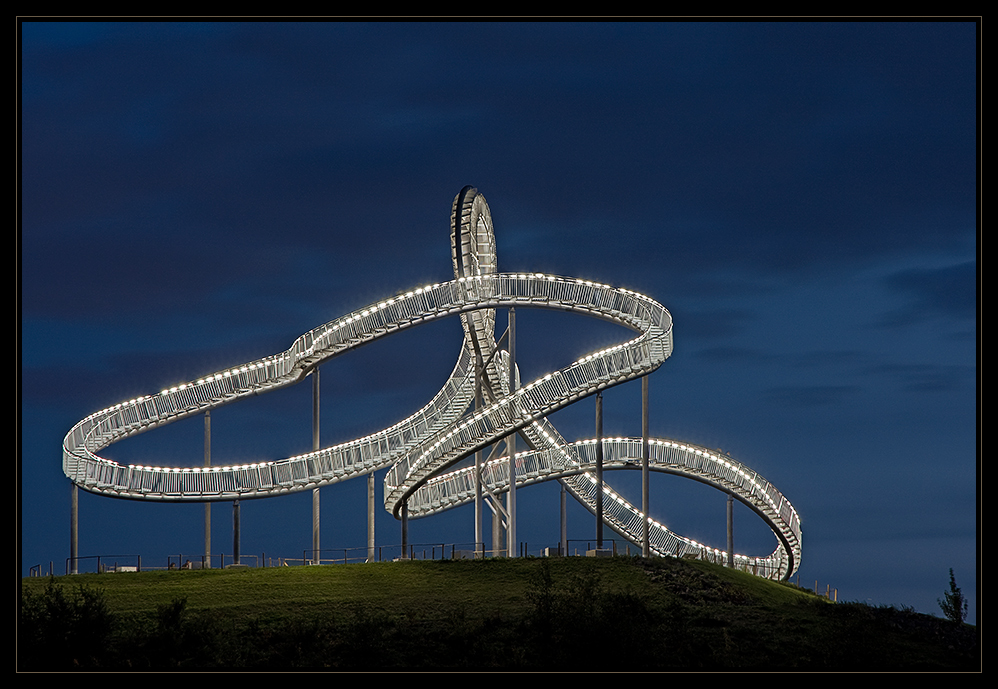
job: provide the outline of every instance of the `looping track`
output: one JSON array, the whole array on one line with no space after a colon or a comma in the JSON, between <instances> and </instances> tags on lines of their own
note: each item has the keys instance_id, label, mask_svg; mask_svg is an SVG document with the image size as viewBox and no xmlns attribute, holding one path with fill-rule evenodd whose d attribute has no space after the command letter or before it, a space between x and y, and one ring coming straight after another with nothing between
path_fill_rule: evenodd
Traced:
<instances>
[{"instance_id":1,"label":"looping track","mask_svg":"<svg viewBox=\"0 0 998 689\"><path fill-rule=\"evenodd\" d=\"M98 411L75 424L63 442L63 471L75 483L90 492L120 498L185 502L198 502L269 497L316 488L390 467L385 479L385 508L397 515L405 501L411 517L426 516L474 499L472 469L454 469L462 459L518 430L528 441L529 450L516 456L516 486L559 478L580 502L595 512L596 490L592 442L568 443L545 418L551 413L599 391L655 371L672 353L672 317L660 303L632 291L578 279L533 273L497 274L494 236L489 206L475 188L465 187L454 200L452 215L452 257L456 279L407 291L320 326L298 337L289 350ZM426 406L402 421L375 434L299 456L269 462L201 468L122 465L97 455L102 449L126 437L254 395L301 382L313 368L360 345L433 320L455 315L460 316L466 334L459 358L447 382ZM495 343L495 308L546 308L580 313L618 323L638 334L631 340L592 354L510 392L509 358ZM800 521L792 505L767 481L740 463L701 447L662 439L650 440L651 469L686 476L728 492L759 514L777 536L777 548L767 557L736 556L736 564L768 578L788 579L800 564ZM605 523L637 545L641 542L643 519L641 512L605 485ZM651 550L660 555L696 555L719 559L720 553L651 521ZM604 439L605 469L633 469L642 452L642 439ZM508 462L493 461L483 468L483 483L494 492L509 489ZM475 396L475 368L481 363L485 406L466 414Z\"/></svg>"}]
</instances>

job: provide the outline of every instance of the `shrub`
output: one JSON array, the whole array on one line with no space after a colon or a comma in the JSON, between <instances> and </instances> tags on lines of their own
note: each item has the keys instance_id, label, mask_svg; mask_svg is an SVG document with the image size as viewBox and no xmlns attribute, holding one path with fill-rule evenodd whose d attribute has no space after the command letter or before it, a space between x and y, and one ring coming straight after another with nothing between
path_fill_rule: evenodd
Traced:
<instances>
[{"instance_id":1,"label":"shrub","mask_svg":"<svg viewBox=\"0 0 998 689\"><path fill-rule=\"evenodd\" d=\"M67 595L62 586L57 585L51 577L42 594L34 595L22 591L20 617L19 659L26 669L44 670L67 669L77 667L99 667L106 664L111 652L111 641L117 622L107 603L103 589L81 585Z\"/></svg>"}]
</instances>

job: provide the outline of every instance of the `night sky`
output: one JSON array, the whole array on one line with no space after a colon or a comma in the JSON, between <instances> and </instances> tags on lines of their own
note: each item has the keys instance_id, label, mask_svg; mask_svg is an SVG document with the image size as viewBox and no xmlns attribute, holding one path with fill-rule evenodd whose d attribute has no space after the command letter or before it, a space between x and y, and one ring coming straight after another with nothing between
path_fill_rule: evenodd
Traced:
<instances>
[{"instance_id":1,"label":"night sky","mask_svg":"<svg viewBox=\"0 0 998 689\"><path fill-rule=\"evenodd\" d=\"M936 615L952 567L976 622L978 553L978 26L975 22L323 23L26 23L21 28L20 326L21 336L20 504L22 576L33 564L63 572L69 551L69 483L61 469L61 439L76 422L97 409L285 349L303 332L399 291L452 278L448 219L454 195L467 183L478 187L491 205L501 271L535 271L590 279L643 292L667 306L675 320L675 353L651 378L651 434L721 448L769 479L793 502L803 521L802 585L837 588L839 599L905 605ZM408 331L330 361L321 368L323 446L389 426L422 406L446 380L462 344L456 317ZM80 553L163 566L168 555L197 556L203 549L202 506L118 500L80 492ZM221 464L282 458L311 449L311 387L308 383L223 407L212 413L212 462ZM524 381L565 366L596 349L631 338L628 331L578 315L517 309L517 355ZM298 558L311 544L311 495L242 502L242 553ZM725 495L695 482L657 474L652 481L652 515L681 534L724 548ZM203 461L203 421L198 416L119 443L101 453L123 463L198 465ZM360 479L322 489L322 548L366 545L366 481ZM546 484L519 490L519 538L532 550L558 543L558 487ZM640 382L609 389L604 397L606 435L640 436ZM473 541L470 506L410 523L411 543ZM759 556L773 551L776 538L741 504L735 512L735 549ZM593 436L595 405L591 397L551 417L569 440ZM220 502L213 509L213 551L231 553L231 508ZM592 539L595 519L574 501L569 512L569 539ZM398 544L400 524L383 510L378 472L377 544ZM640 505L639 475L615 471L607 481Z\"/></svg>"}]
</instances>

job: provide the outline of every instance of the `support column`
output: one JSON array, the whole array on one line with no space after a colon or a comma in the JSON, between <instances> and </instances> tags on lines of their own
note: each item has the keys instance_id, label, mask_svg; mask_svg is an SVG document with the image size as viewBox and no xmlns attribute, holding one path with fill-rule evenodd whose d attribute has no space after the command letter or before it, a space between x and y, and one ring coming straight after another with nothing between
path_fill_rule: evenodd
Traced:
<instances>
[{"instance_id":1,"label":"support column","mask_svg":"<svg viewBox=\"0 0 998 689\"><path fill-rule=\"evenodd\" d=\"M502 525L502 519L501 515L497 513L492 513L492 553L493 557L498 557L507 551L503 540L504 532Z\"/></svg>"},{"instance_id":2,"label":"support column","mask_svg":"<svg viewBox=\"0 0 998 689\"><path fill-rule=\"evenodd\" d=\"M596 505L596 533L597 549L603 549L603 489L604 485L603 470L603 404L602 392L597 392L596 397L596 480L597 484Z\"/></svg>"},{"instance_id":3,"label":"support column","mask_svg":"<svg viewBox=\"0 0 998 689\"><path fill-rule=\"evenodd\" d=\"M507 553L509 557L516 557L517 542L516 521L516 495L515 472L516 430L506 438L507 449L509 454L509 490L507 494L508 527L507 534ZM510 307L509 314L509 388L511 400L516 388L515 341L515 309ZM515 403L511 407L511 417L515 411Z\"/></svg>"},{"instance_id":4,"label":"support column","mask_svg":"<svg viewBox=\"0 0 998 689\"><path fill-rule=\"evenodd\" d=\"M233 561L235 565L240 565L240 542L241 538L240 531L240 509L239 500L233 500Z\"/></svg>"},{"instance_id":5,"label":"support column","mask_svg":"<svg viewBox=\"0 0 998 689\"><path fill-rule=\"evenodd\" d=\"M70 574L78 574L78 487L75 482L71 482L71 488L70 541Z\"/></svg>"},{"instance_id":6,"label":"support column","mask_svg":"<svg viewBox=\"0 0 998 689\"><path fill-rule=\"evenodd\" d=\"M211 502L205 502L204 507L204 546L205 562L204 567L210 569L211 567ZM204 443L204 467L211 467L210 445L211 425L210 410L205 412Z\"/></svg>"},{"instance_id":7,"label":"support column","mask_svg":"<svg viewBox=\"0 0 998 689\"><path fill-rule=\"evenodd\" d=\"M407 500L402 502L401 515L401 559L407 560L409 555L408 552L408 507Z\"/></svg>"},{"instance_id":8,"label":"support column","mask_svg":"<svg viewBox=\"0 0 998 689\"><path fill-rule=\"evenodd\" d=\"M649 420L648 397L648 375L642 376L642 463L641 467L642 479L642 502L643 522L642 557L650 557L650 534L649 497L650 491L649 484L650 480L649 463Z\"/></svg>"},{"instance_id":9,"label":"support column","mask_svg":"<svg viewBox=\"0 0 998 689\"><path fill-rule=\"evenodd\" d=\"M482 525L482 502L481 465L482 451L478 450L475 454L475 469L474 476L475 486L474 517L475 523L474 528L475 550L478 551L479 544L483 542ZM480 359L475 363L475 412L479 411L482 405L482 365Z\"/></svg>"},{"instance_id":10,"label":"support column","mask_svg":"<svg viewBox=\"0 0 998 689\"><path fill-rule=\"evenodd\" d=\"M560 548L562 556L568 556L567 524L567 511L566 507L567 499L567 490L563 481L559 481L561 489L560 492L560 513L561 517L560 532Z\"/></svg>"},{"instance_id":11,"label":"support column","mask_svg":"<svg viewBox=\"0 0 998 689\"><path fill-rule=\"evenodd\" d=\"M368 476L368 516L367 524L368 528L368 549L367 562L375 562L375 473L373 470Z\"/></svg>"},{"instance_id":12,"label":"support column","mask_svg":"<svg viewBox=\"0 0 998 689\"><path fill-rule=\"evenodd\" d=\"M726 511L727 523L727 565L730 569L734 567L733 538L733 505L734 499L732 494L728 492L727 499L727 507Z\"/></svg>"},{"instance_id":13,"label":"support column","mask_svg":"<svg viewBox=\"0 0 998 689\"><path fill-rule=\"evenodd\" d=\"M321 563L320 542L320 501L319 488L314 488L312 492L312 557L313 563ZM317 366L312 370L313 384L312 434L312 449L316 452L319 448L319 434L320 428L319 405L320 396L319 377L319 370Z\"/></svg>"}]
</instances>

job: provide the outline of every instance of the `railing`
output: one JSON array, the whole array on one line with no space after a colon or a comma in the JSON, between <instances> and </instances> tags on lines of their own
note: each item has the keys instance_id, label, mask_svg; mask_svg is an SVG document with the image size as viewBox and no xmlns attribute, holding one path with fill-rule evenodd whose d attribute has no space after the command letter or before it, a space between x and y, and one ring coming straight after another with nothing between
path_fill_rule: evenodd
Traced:
<instances>
[{"instance_id":1,"label":"railing","mask_svg":"<svg viewBox=\"0 0 998 689\"><path fill-rule=\"evenodd\" d=\"M91 573L133 572L158 570L177 571L222 568L235 564L234 556L223 553L208 555L186 556L182 554L166 556L166 563L162 565L151 565L147 562L143 564L141 555L98 555L71 557L65 559L65 574L81 573L81 565L85 566L89 563L92 568ZM268 560L265 553L259 554L241 554L239 564L254 567L266 567ZM36 565L32 571L41 566ZM33 573L29 576L38 576Z\"/></svg>"},{"instance_id":2,"label":"railing","mask_svg":"<svg viewBox=\"0 0 998 689\"><path fill-rule=\"evenodd\" d=\"M323 549L317 552L309 549L303 550L301 561L306 564L342 564L410 560L476 559L494 556L494 552L486 549L484 543L452 543L434 542L419 544L408 544L404 550L402 544L376 546L372 549L365 547Z\"/></svg>"},{"instance_id":3,"label":"railing","mask_svg":"<svg viewBox=\"0 0 998 689\"><path fill-rule=\"evenodd\" d=\"M297 383L312 366L375 338L443 316L506 305L530 305L576 311L608 319L633 328L645 328L644 336L627 344L626 350L611 348L522 388L513 399L501 399L463 425L461 436L450 435L445 450L460 454L467 442L483 442L505 434L593 392L657 368L671 350L671 332L659 329L658 322L671 323L664 308L652 301L601 284L598 291L573 279L533 275L493 275L487 289L476 288L457 295L454 289L460 281L434 285L377 304L309 332L287 352L178 385L153 396L135 398L87 417L73 428L64 440L64 471L83 488L100 494L170 501L232 500L297 492L363 475L395 463L389 497L398 503L397 489L408 490L411 482L445 464L449 458L423 450L429 439L443 437L468 406L473 396L470 356L465 348L447 384L425 408L387 430L347 443L283 460L211 467L168 467L118 464L95 453L120 439L224 404L235 398ZM497 381L508 377L508 362L498 357L489 369ZM296 365L285 365L299 349L305 353ZM405 308L418 301L423 307L413 312ZM478 291L490 294L483 301L473 298ZM648 337L663 340L650 348ZM613 303L620 309L608 310L603 303ZM505 295L500 286L514 293ZM615 292L613 299L602 293Z\"/></svg>"},{"instance_id":4,"label":"railing","mask_svg":"<svg viewBox=\"0 0 998 689\"><path fill-rule=\"evenodd\" d=\"M461 542L449 543L431 542L406 545L404 552L401 544L378 545L371 549L366 546L326 549L315 552L305 548L300 558L268 557L264 554L241 554L239 564L254 568L353 564L413 560L439 560L501 558L507 557L507 548L490 549L485 543ZM182 554L166 556L166 565L143 564L141 555L97 555L76 557L78 571L81 562L93 562L93 573L112 573L150 571L192 571L212 569L223 569L233 564L233 556L219 553L209 557L202 555L191 558ZM520 541L517 553L521 557L582 557L597 549L597 540L591 539L569 539L565 550L560 543L539 547ZM602 549L615 556L639 556L642 551L627 539L604 538ZM685 558L701 559L719 564L725 564L724 557L707 548L683 554ZM814 593L837 600L837 589L828 588L823 594L815 581ZM735 563L737 568L757 575L761 572L750 562ZM41 564L29 567L29 577L42 577ZM66 574L71 573L73 558L66 558ZM51 561L48 576L53 574Z\"/></svg>"},{"instance_id":5,"label":"railing","mask_svg":"<svg viewBox=\"0 0 998 689\"><path fill-rule=\"evenodd\" d=\"M90 556L79 556L75 558L65 558L65 574L81 573L81 564L85 566L92 563L94 573L100 573L126 571L142 571L141 556L137 555L94 555Z\"/></svg>"},{"instance_id":6,"label":"railing","mask_svg":"<svg viewBox=\"0 0 998 689\"><path fill-rule=\"evenodd\" d=\"M606 486L597 487L581 445L567 443L547 420L547 415L592 394L655 371L672 353L672 317L660 303L636 292L586 280L535 273L496 273L495 242L489 208L477 190L467 187L455 199L452 210L452 257L456 279L408 290L315 328L295 339L289 350L121 403L88 416L73 427L63 441L63 466L67 477L86 490L103 495L164 501L213 501L268 497L317 488L390 467L385 477L385 507L394 514L433 482L441 492L428 501L430 511L454 506L454 496L467 493L470 482L450 469L467 456L516 432L524 433L537 454L537 469L514 470L513 483L559 478L577 500L593 510L598 489L610 498L607 521L636 544L646 517ZM390 428L350 442L285 459L214 467L124 466L96 454L117 440L253 395L300 382L316 366L355 347L423 323L460 314L466 338L450 379L424 408ZM529 307L570 311L610 321L637 332L633 339L591 354L512 390L509 355L499 351L494 335L495 308ZM695 450L697 467L656 460L657 467L710 483L727 490L761 514L774 529L782 546L770 556L753 562L767 576L788 578L800 562L800 528L796 513L785 498L744 467ZM702 550L705 558L718 553L653 523L652 549L659 554L683 554ZM475 363L487 362L481 376L486 397L482 407L465 416L474 396ZM489 466L495 485L510 485L509 468L496 462ZM523 463L536 461L532 455L523 455Z\"/></svg>"},{"instance_id":7,"label":"railing","mask_svg":"<svg viewBox=\"0 0 998 689\"><path fill-rule=\"evenodd\" d=\"M764 478L729 456L693 444L652 437L649 441L649 469L694 479L730 493L762 517L778 537L779 546L769 557L757 557L735 554L735 567L767 576L783 577L800 559L800 521L789 502ZM591 479L595 464L595 439L590 439L547 450L518 453L516 461L516 485L528 485L533 482L577 477L576 486L583 495L582 500L593 512L598 488ZM475 496L474 467L464 467L430 481L409 498L409 517L426 516L471 502ZM680 536L653 521L650 525L651 548L656 554L681 557L689 554L705 560L724 562L727 553ZM643 535L643 519L624 499L604 486L604 520L618 532L627 534L639 542ZM639 467L642 454L642 438L603 438L604 470L632 470ZM508 457L500 457L484 464L482 471L482 485L493 493L506 492L509 487Z\"/></svg>"}]
</instances>

